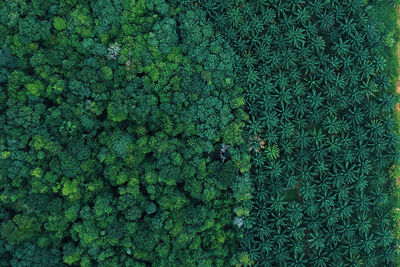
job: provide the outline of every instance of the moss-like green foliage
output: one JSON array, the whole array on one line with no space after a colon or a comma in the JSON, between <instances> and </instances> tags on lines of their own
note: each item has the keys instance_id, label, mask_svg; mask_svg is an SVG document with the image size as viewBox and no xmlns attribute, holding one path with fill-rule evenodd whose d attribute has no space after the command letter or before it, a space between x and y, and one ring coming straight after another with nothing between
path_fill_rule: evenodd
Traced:
<instances>
[{"instance_id":1,"label":"moss-like green foliage","mask_svg":"<svg viewBox=\"0 0 400 267\"><path fill-rule=\"evenodd\" d=\"M249 156L243 144L242 132L247 118L243 110L244 102L234 71L236 59L233 49L207 25L206 12L199 10L184 10L163 0L152 1L52 1L0 2L0 75L0 101L0 233L0 266L47 266L31 254L32 249L51 258L48 266L178 266L230 266L238 259L237 227L232 223L234 209L243 208L252 196L248 184L238 191L241 176L250 170ZM228 144L233 158L224 162L212 161L210 156L223 143Z\"/></svg>"},{"instance_id":2,"label":"moss-like green foliage","mask_svg":"<svg viewBox=\"0 0 400 267\"><path fill-rule=\"evenodd\" d=\"M197 266L393 266L398 243L392 236L395 197L389 195L393 183L388 170L393 167L391 176L398 176L398 137L394 132L392 86L397 66L388 56L395 48L399 33L394 28L394 10L389 11L387 1L340 0L263 0L247 1L225 0L16 0L0 2L0 266Z\"/></svg>"},{"instance_id":3,"label":"moss-like green foliage","mask_svg":"<svg viewBox=\"0 0 400 267\"><path fill-rule=\"evenodd\" d=\"M63 30L67 28L67 21L63 18L59 17L55 17L54 20L53 25L56 30Z\"/></svg>"}]
</instances>

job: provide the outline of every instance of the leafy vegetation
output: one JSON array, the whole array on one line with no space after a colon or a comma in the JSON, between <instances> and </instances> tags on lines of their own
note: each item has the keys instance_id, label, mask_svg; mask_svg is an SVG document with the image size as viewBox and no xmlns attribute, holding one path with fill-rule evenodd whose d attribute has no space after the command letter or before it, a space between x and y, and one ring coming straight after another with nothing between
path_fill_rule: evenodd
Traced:
<instances>
[{"instance_id":1,"label":"leafy vegetation","mask_svg":"<svg viewBox=\"0 0 400 267\"><path fill-rule=\"evenodd\" d=\"M77 0L0 1L0 182L0 266L327 266L393 266L397 261L399 230L394 225L399 219L399 191L394 189L399 176L398 131L393 109L396 99L393 88L397 77L398 63L393 55L399 36L394 8L385 1L337 0L250 1L232 0L101 0L97 1Z\"/></svg>"},{"instance_id":2,"label":"leafy vegetation","mask_svg":"<svg viewBox=\"0 0 400 267\"><path fill-rule=\"evenodd\" d=\"M239 260L235 255L235 227L232 213L244 216L249 212L244 205L251 197L251 193L240 186L250 167L248 153L243 146L242 130L247 117L242 108L244 102L233 72L234 52L207 24L204 11L186 11L170 6L166 1L83 1L21 1L1 3L3 35L1 41L2 45L1 114L0 145L2 156L0 167L1 189L1 265L42 266L42 261L51 265L112 266L169 266L173 265L194 266L225 266ZM222 143L228 144L231 160L224 162L212 161L210 154Z\"/></svg>"},{"instance_id":3,"label":"leafy vegetation","mask_svg":"<svg viewBox=\"0 0 400 267\"><path fill-rule=\"evenodd\" d=\"M394 264L397 251L397 243L392 234L394 223L391 215L395 205L390 196L394 187L388 170L398 162L398 139L393 109L395 99L392 80L397 79L397 63L391 60L386 64L398 35L393 26L385 27L393 18L394 9L383 2L368 3L354 0L346 1L277 1L199 1L221 35L228 41L240 58L236 71L240 87L244 87L245 109L250 118L245 134L251 142L251 157L253 164L250 177L254 181L255 197L249 217L244 220L253 226L244 230L244 237L241 241L241 249L249 255L249 262L257 266L375 266L379 264L390 265ZM265 142L265 149L254 149L254 140Z\"/></svg>"}]
</instances>

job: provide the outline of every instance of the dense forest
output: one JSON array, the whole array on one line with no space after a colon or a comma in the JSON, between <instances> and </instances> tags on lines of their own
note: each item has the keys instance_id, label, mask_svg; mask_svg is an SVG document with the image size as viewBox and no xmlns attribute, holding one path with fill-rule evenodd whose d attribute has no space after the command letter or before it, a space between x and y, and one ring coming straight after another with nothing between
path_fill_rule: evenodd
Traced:
<instances>
[{"instance_id":1,"label":"dense forest","mask_svg":"<svg viewBox=\"0 0 400 267\"><path fill-rule=\"evenodd\" d=\"M398 69L396 53L399 31L396 24L396 2L387 0L97 0L0 0L0 266L105 266L161 267L166 266L199 267L252 266L397 266L400 243L400 189L396 189L396 177L400 178L399 125L393 108L400 98L395 92Z\"/></svg>"}]
</instances>

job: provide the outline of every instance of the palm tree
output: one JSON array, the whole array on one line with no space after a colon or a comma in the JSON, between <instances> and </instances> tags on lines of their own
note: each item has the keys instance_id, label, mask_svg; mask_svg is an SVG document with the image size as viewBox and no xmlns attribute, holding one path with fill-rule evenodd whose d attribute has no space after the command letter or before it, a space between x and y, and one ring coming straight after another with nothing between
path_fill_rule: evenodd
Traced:
<instances>
[{"instance_id":1,"label":"palm tree","mask_svg":"<svg viewBox=\"0 0 400 267\"><path fill-rule=\"evenodd\" d=\"M388 203L388 199L389 197L387 193L386 193L382 187L378 188L374 191L371 193L373 194L372 199L374 207L379 208L383 207L384 206Z\"/></svg>"},{"instance_id":2,"label":"palm tree","mask_svg":"<svg viewBox=\"0 0 400 267\"><path fill-rule=\"evenodd\" d=\"M368 234L371 227L371 220L369 217L371 216L367 213L369 212L363 211L365 212L362 212L358 215L356 220L355 223L356 224L359 231L362 235L364 235Z\"/></svg>"},{"instance_id":3,"label":"palm tree","mask_svg":"<svg viewBox=\"0 0 400 267\"><path fill-rule=\"evenodd\" d=\"M244 38L245 39L249 39L250 35L252 31L251 25L249 21L248 20L244 20L239 26L238 30L240 37Z\"/></svg>"},{"instance_id":4,"label":"palm tree","mask_svg":"<svg viewBox=\"0 0 400 267\"><path fill-rule=\"evenodd\" d=\"M294 50L297 54L299 56L299 60L304 63L304 61L311 57L312 57L312 50L310 46L306 45L302 45L302 46Z\"/></svg>"},{"instance_id":5,"label":"palm tree","mask_svg":"<svg viewBox=\"0 0 400 267\"><path fill-rule=\"evenodd\" d=\"M342 34L346 34L352 36L356 29L356 24L352 18L344 17L343 21L339 24L339 29Z\"/></svg>"},{"instance_id":6,"label":"palm tree","mask_svg":"<svg viewBox=\"0 0 400 267\"><path fill-rule=\"evenodd\" d=\"M366 233L364 233L360 239L360 246L361 250L365 252L366 254L370 254L375 248L376 247L376 243L373 232L369 235L367 231Z\"/></svg>"},{"instance_id":7,"label":"palm tree","mask_svg":"<svg viewBox=\"0 0 400 267\"><path fill-rule=\"evenodd\" d=\"M264 9L263 8L262 17L263 23L266 25L273 23L275 21L276 15L275 9L273 9L268 7ZM262 1L266 2L270 2L268 1L262 0ZM258 0L257 2L259 2Z\"/></svg>"},{"instance_id":8,"label":"palm tree","mask_svg":"<svg viewBox=\"0 0 400 267\"><path fill-rule=\"evenodd\" d=\"M324 14L318 17L320 18L316 21L318 23L321 30L325 32L329 32L332 28L335 22L335 16L333 12L329 12L329 13L325 10Z\"/></svg>"},{"instance_id":9,"label":"palm tree","mask_svg":"<svg viewBox=\"0 0 400 267\"><path fill-rule=\"evenodd\" d=\"M358 64L362 64L363 61L367 60L370 54L367 48L361 47L359 48L355 48L353 54L354 52L354 56L352 56L356 59L357 63ZM356 71L359 72L359 70Z\"/></svg>"},{"instance_id":10,"label":"palm tree","mask_svg":"<svg viewBox=\"0 0 400 267\"><path fill-rule=\"evenodd\" d=\"M309 112L308 106L305 99L301 97L297 96L296 100L296 104L294 106L294 110L296 115L304 116L304 115L308 110Z\"/></svg>"},{"instance_id":11,"label":"palm tree","mask_svg":"<svg viewBox=\"0 0 400 267\"><path fill-rule=\"evenodd\" d=\"M299 80L302 75L303 77L303 73L297 69L297 65L296 68L291 68L290 72L288 74L289 79L292 80Z\"/></svg>"},{"instance_id":12,"label":"palm tree","mask_svg":"<svg viewBox=\"0 0 400 267\"><path fill-rule=\"evenodd\" d=\"M299 135L298 133L295 137L296 142L295 145L301 149L305 149L310 143L311 142L311 138L308 133L308 132L303 129L301 129Z\"/></svg>"},{"instance_id":13,"label":"palm tree","mask_svg":"<svg viewBox=\"0 0 400 267\"><path fill-rule=\"evenodd\" d=\"M232 7L228 9L227 10L227 15L229 20L232 25L236 27L240 25L243 21L243 15L240 8L238 7Z\"/></svg>"},{"instance_id":14,"label":"palm tree","mask_svg":"<svg viewBox=\"0 0 400 267\"><path fill-rule=\"evenodd\" d=\"M234 48L240 53L238 54L243 54L248 48L248 40L246 39L244 39L241 37L237 38L236 38L233 44Z\"/></svg>"},{"instance_id":15,"label":"palm tree","mask_svg":"<svg viewBox=\"0 0 400 267\"><path fill-rule=\"evenodd\" d=\"M302 24L302 26L305 26L307 22L309 22L311 18L310 12L305 8L299 7L295 9L297 10L293 12L296 18L296 20Z\"/></svg>"},{"instance_id":16,"label":"palm tree","mask_svg":"<svg viewBox=\"0 0 400 267\"><path fill-rule=\"evenodd\" d=\"M259 247L261 247L261 253L262 251L263 253L262 248L263 247L261 242L259 243L256 241L260 241L265 242L270 239L271 235L272 232L273 234L273 229L270 228L271 224L270 220L266 217L260 216L261 217L256 217L254 227L253 225L252 230L255 234L255 237L257 237L254 242L258 244Z\"/></svg>"},{"instance_id":17,"label":"palm tree","mask_svg":"<svg viewBox=\"0 0 400 267\"><path fill-rule=\"evenodd\" d=\"M375 72L378 72L383 71L386 65L386 59L384 57L380 56L375 56L373 59L372 64Z\"/></svg>"},{"instance_id":18,"label":"palm tree","mask_svg":"<svg viewBox=\"0 0 400 267\"><path fill-rule=\"evenodd\" d=\"M262 203L268 199L269 199L270 195L270 192L263 186L258 186L257 189L256 193L256 197L257 201L261 202ZM268 214L266 213L265 213L264 216ZM267 211L262 211L265 212ZM265 178L267 178L266 176Z\"/></svg>"},{"instance_id":19,"label":"palm tree","mask_svg":"<svg viewBox=\"0 0 400 267\"><path fill-rule=\"evenodd\" d=\"M343 41L342 38L339 38L337 44L335 41L333 47L332 46L332 51L335 51L336 54L342 57L348 55L350 47L349 40Z\"/></svg>"},{"instance_id":20,"label":"palm tree","mask_svg":"<svg viewBox=\"0 0 400 267\"><path fill-rule=\"evenodd\" d=\"M325 221L328 226L332 226L339 222L338 213L336 209L329 209L327 210L322 212L322 216L324 219L324 223Z\"/></svg>"},{"instance_id":21,"label":"palm tree","mask_svg":"<svg viewBox=\"0 0 400 267\"><path fill-rule=\"evenodd\" d=\"M345 115L346 120L351 122L354 125L358 125L363 123L365 115L363 113L361 109L355 106L352 106Z\"/></svg>"},{"instance_id":22,"label":"palm tree","mask_svg":"<svg viewBox=\"0 0 400 267\"><path fill-rule=\"evenodd\" d=\"M315 167L315 169L320 176L324 175L329 169L329 165L324 161L324 153L321 152L324 150L317 150L317 151L313 153L314 157L318 160L313 164Z\"/></svg>"},{"instance_id":23,"label":"palm tree","mask_svg":"<svg viewBox=\"0 0 400 267\"><path fill-rule=\"evenodd\" d=\"M271 77L264 76L263 78L262 76L259 82L259 86L260 85L262 89L263 95L265 95L269 97L276 97L271 95L271 94L274 90L275 89L273 81Z\"/></svg>"},{"instance_id":24,"label":"palm tree","mask_svg":"<svg viewBox=\"0 0 400 267\"><path fill-rule=\"evenodd\" d=\"M259 117L260 119L261 120L265 122L265 129L268 130L266 131L271 130L278 126L279 120L277 112L270 109L266 110L268 111L263 112L261 116Z\"/></svg>"},{"instance_id":25,"label":"palm tree","mask_svg":"<svg viewBox=\"0 0 400 267\"><path fill-rule=\"evenodd\" d=\"M278 109L278 113L280 113L281 119L281 121L289 121L294 117L293 113L293 109L290 105L286 105L282 104L280 108Z\"/></svg>"},{"instance_id":26,"label":"palm tree","mask_svg":"<svg viewBox=\"0 0 400 267\"><path fill-rule=\"evenodd\" d=\"M264 135L264 139L268 145L272 145L271 146L278 141L278 136L276 132L276 130L267 130L266 134ZM265 153L267 158L274 159L275 156L277 156L277 149L272 147L269 149L267 149Z\"/></svg>"},{"instance_id":27,"label":"palm tree","mask_svg":"<svg viewBox=\"0 0 400 267\"><path fill-rule=\"evenodd\" d=\"M271 160L275 160L280 157L280 151L279 147L275 144L271 145L268 145L265 151L265 153L268 159Z\"/></svg>"},{"instance_id":28,"label":"palm tree","mask_svg":"<svg viewBox=\"0 0 400 267\"><path fill-rule=\"evenodd\" d=\"M287 246L278 246L278 248L273 249L275 250L274 252L276 263L280 264L278 265L281 266L282 266L288 262L291 258L290 254L288 250Z\"/></svg>"},{"instance_id":29,"label":"palm tree","mask_svg":"<svg viewBox=\"0 0 400 267\"><path fill-rule=\"evenodd\" d=\"M347 187L343 185L339 187L335 190L336 195L337 194L339 202L340 201L345 201L349 199L349 196L350 192L349 187Z\"/></svg>"},{"instance_id":30,"label":"palm tree","mask_svg":"<svg viewBox=\"0 0 400 267\"><path fill-rule=\"evenodd\" d=\"M264 155L262 154L264 153L259 153L255 154L252 158L254 165L255 168L262 168L264 165L266 161L266 159Z\"/></svg>"},{"instance_id":31,"label":"palm tree","mask_svg":"<svg viewBox=\"0 0 400 267\"><path fill-rule=\"evenodd\" d=\"M273 69L277 69L280 66L281 62L282 59L280 55L277 51L273 51L271 55L270 56L269 60L270 64Z\"/></svg>"},{"instance_id":32,"label":"palm tree","mask_svg":"<svg viewBox=\"0 0 400 267\"><path fill-rule=\"evenodd\" d=\"M286 215L290 222L295 223L298 227L301 223L301 220L303 216L303 208L300 203L292 201L291 203L290 201L286 207L287 214L286 212Z\"/></svg>"},{"instance_id":33,"label":"palm tree","mask_svg":"<svg viewBox=\"0 0 400 267\"><path fill-rule=\"evenodd\" d=\"M283 122L281 128L281 132L280 132L283 139L287 139L291 138L294 134L295 133L295 129L294 124L289 121L287 122Z\"/></svg>"},{"instance_id":34,"label":"palm tree","mask_svg":"<svg viewBox=\"0 0 400 267\"><path fill-rule=\"evenodd\" d=\"M272 212L271 214L272 216L271 221L271 225L277 229L277 230L287 226L286 221L287 220L283 212Z\"/></svg>"},{"instance_id":35,"label":"palm tree","mask_svg":"<svg viewBox=\"0 0 400 267\"><path fill-rule=\"evenodd\" d=\"M384 135L385 129L381 120L376 119L372 119L367 125L367 131L368 135L372 138L378 138Z\"/></svg>"},{"instance_id":36,"label":"palm tree","mask_svg":"<svg viewBox=\"0 0 400 267\"><path fill-rule=\"evenodd\" d=\"M374 221L375 222L376 222L377 227L385 228L390 227L391 227L392 223L391 213L386 209L382 209L382 208L374 211L374 217L373 215Z\"/></svg>"},{"instance_id":37,"label":"palm tree","mask_svg":"<svg viewBox=\"0 0 400 267\"><path fill-rule=\"evenodd\" d=\"M256 261L257 261L261 253L261 248L256 244L258 243L254 242L256 233L251 233L251 232L245 234L245 238L242 239L240 243L240 245L241 249L248 253L251 260Z\"/></svg>"},{"instance_id":38,"label":"palm tree","mask_svg":"<svg viewBox=\"0 0 400 267\"><path fill-rule=\"evenodd\" d=\"M308 260L306 256L305 258L304 250L305 252L304 246L302 243L298 242L297 241L294 245L293 249L294 253L294 257L287 262L293 267L304 267L308 266L309 261Z\"/></svg>"},{"instance_id":39,"label":"palm tree","mask_svg":"<svg viewBox=\"0 0 400 267\"><path fill-rule=\"evenodd\" d=\"M247 69L253 69L256 64L257 64L258 60L254 55L253 55L251 50L246 50L243 54L242 60Z\"/></svg>"},{"instance_id":40,"label":"palm tree","mask_svg":"<svg viewBox=\"0 0 400 267\"><path fill-rule=\"evenodd\" d=\"M314 35L311 40L310 44L313 49L318 53L322 52L325 48L325 43L324 39L320 36L316 36Z\"/></svg>"},{"instance_id":41,"label":"palm tree","mask_svg":"<svg viewBox=\"0 0 400 267\"><path fill-rule=\"evenodd\" d=\"M370 160L366 159L366 157L361 157L360 155L364 152L358 151L359 163L359 170L361 175L366 175L370 174L370 173L372 169L372 165ZM365 150L362 148L360 148L360 150Z\"/></svg>"},{"instance_id":42,"label":"palm tree","mask_svg":"<svg viewBox=\"0 0 400 267\"><path fill-rule=\"evenodd\" d=\"M284 88L280 88L282 89L275 88L274 93L277 94L277 98L280 103L283 104L283 103L287 104L292 103L291 98L292 100L292 96L291 89L286 87Z\"/></svg>"},{"instance_id":43,"label":"palm tree","mask_svg":"<svg viewBox=\"0 0 400 267\"><path fill-rule=\"evenodd\" d=\"M253 2L248 2L240 1L242 5L243 12L246 17L249 17L256 13L256 7Z\"/></svg>"},{"instance_id":44,"label":"palm tree","mask_svg":"<svg viewBox=\"0 0 400 267\"><path fill-rule=\"evenodd\" d=\"M266 61L264 61L256 67L261 77L262 80L263 78L264 77L269 77L271 74L273 69L271 65Z\"/></svg>"},{"instance_id":45,"label":"palm tree","mask_svg":"<svg viewBox=\"0 0 400 267\"><path fill-rule=\"evenodd\" d=\"M297 53L291 49L286 49L286 48L282 50L282 55L281 53L282 59L282 65L285 70L287 70L291 71L292 74L296 69L297 67L296 63L298 62ZM297 77L293 77L293 74L289 76L290 78L294 79Z\"/></svg>"},{"instance_id":46,"label":"palm tree","mask_svg":"<svg viewBox=\"0 0 400 267\"><path fill-rule=\"evenodd\" d=\"M218 16L219 18L220 14L217 14L217 12L220 7L215 1L201 1L201 4L205 11L207 15L213 18L215 18L214 21L218 20Z\"/></svg>"},{"instance_id":47,"label":"palm tree","mask_svg":"<svg viewBox=\"0 0 400 267\"><path fill-rule=\"evenodd\" d=\"M395 264L394 260L398 254L398 247L394 245L393 245L389 247L384 249L382 253L381 252L382 258L381 262L382 262L388 265L392 265Z\"/></svg>"},{"instance_id":48,"label":"palm tree","mask_svg":"<svg viewBox=\"0 0 400 267\"><path fill-rule=\"evenodd\" d=\"M259 117L260 111L258 105L253 101L248 101L246 104L246 106L247 114L252 117Z\"/></svg>"},{"instance_id":49,"label":"palm tree","mask_svg":"<svg viewBox=\"0 0 400 267\"><path fill-rule=\"evenodd\" d=\"M220 32L224 32L224 30L228 29L229 25L228 24L228 19L226 15L224 14L219 13L218 15L214 15L212 16L216 30ZM215 7L212 7L213 3L212 1L208 1L206 2L210 4L210 10L207 12L214 14L215 10L213 8Z\"/></svg>"},{"instance_id":50,"label":"palm tree","mask_svg":"<svg viewBox=\"0 0 400 267\"><path fill-rule=\"evenodd\" d=\"M354 63L353 57L351 56L347 56L342 58L342 68L345 72L350 70ZM351 85L355 85L353 84L355 83L351 84ZM345 75L344 78L346 77Z\"/></svg>"},{"instance_id":51,"label":"palm tree","mask_svg":"<svg viewBox=\"0 0 400 267\"><path fill-rule=\"evenodd\" d=\"M322 234L324 233L321 231L313 231L309 234L309 238L307 241L308 244L311 249L317 249L315 250L323 249L325 246L326 240L326 236Z\"/></svg>"},{"instance_id":52,"label":"palm tree","mask_svg":"<svg viewBox=\"0 0 400 267\"><path fill-rule=\"evenodd\" d=\"M366 79L370 77L370 76L374 74L374 70L373 63L365 60L361 62L361 65L359 70L361 75L362 80L363 79Z\"/></svg>"},{"instance_id":53,"label":"palm tree","mask_svg":"<svg viewBox=\"0 0 400 267\"><path fill-rule=\"evenodd\" d=\"M325 267L329 261L329 258L326 250L322 249L317 249L319 250L312 250L312 252L310 256L310 263L313 265L311 266L321 267Z\"/></svg>"},{"instance_id":54,"label":"palm tree","mask_svg":"<svg viewBox=\"0 0 400 267\"><path fill-rule=\"evenodd\" d=\"M274 246L274 245L271 239L266 239L266 240L261 243L260 242L261 251L264 255L265 254L269 255L272 250ZM267 265L266 265L264 266L269 266Z\"/></svg>"},{"instance_id":55,"label":"palm tree","mask_svg":"<svg viewBox=\"0 0 400 267\"><path fill-rule=\"evenodd\" d=\"M258 85L254 84L250 84L244 88L244 93L243 93L246 100L246 102L250 102L253 103L256 101L261 99L261 97L262 87Z\"/></svg>"},{"instance_id":56,"label":"palm tree","mask_svg":"<svg viewBox=\"0 0 400 267\"><path fill-rule=\"evenodd\" d=\"M376 252L374 251L376 250L371 250L370 252L366 254L363 260L366 267L367 266L377 266L378 264L378 257Z\"/></svg>"},{"instance_id":57,"label":"palm tree","mask_svg":"<svg viewBox=\"0 0 400 267\"><path fill-rule=\"evenodd\" d=\"M349 200L340 200L340 198L338 203L339 218L342 220L347 219L351 217L353 211L353 207L349 205Z\"/></svg>"},{"instance_id":58,"label":"palm tree","mask_svg":"<svg viewBox=\"0 0 400 267\"><path fill-rule=\"evenodd\" d=\"M262 61L263 61L267 60L271 53L271 49L270 45L263 42L260 43L260 44L255 47L255 52L258 58Z\"/></svg>"},{"instance_id":59,"label":"palm tree","mask_svg":"<svg viewBox=\"0 0 400 267\"><path fill-rule=\"evenodd\" d=\"M288 230L290 233L290 237L292 237L297 241L302 241L305 235L306 228L304 227L302 227L302 222L300 221L298 221L294 224L289 224L288 229Z\"/></svg>"},{"instance_id":60,"label":"palm tree","mask_svg":"<svg viewBox=\"0 0 400 267\"><path fill-rule=\"evenodd\" d=\"M358 240L353 236L350 237L345 239L344 238L342 248L343 246L345 255L349 255L349 256L348 260L355 259L354 263L359 263L359 259L357 259L360 249L360 246Z\"/></svg>"},{"instance_id":61,"label":"palm tree","mask_svg":"<svg viewBox=\"0 0 400 267\"><path fill-rule=\"evenodd\" d=\"M340 58L335 55L336 56L331 56L329 62L330 60L329 64L335 71L339 71L341 67L342 63L342 61ZM343 88L345 84L345 82L342 78L343 81L338 80L338 76L340 79L340 73L338 73L337 72L336 77L334 80L335 84L339 83L337 82L342 82L343 86L340 88Z\"/></svg>"},{"instance_id":62,"label":"palm tree","mask_svg":"<svg viewBox=\"0 0 400 267\"><path fill-rule=\"evenodd\" d=\"M252 28L254 32L259 33L260 33L264 30L264 26L263 19L261 16L257 16L257 15L252 17L251 26L252 24L251 28Z\"/></svg>"},{"instance_id":63,"label":"palm tree","mask_svg":"<svg viewBox=\"0 0 400 267\"><path fill-rule=\"evenodd\" d=\"M326 245L329 247L336 247L338 243L340 240L340 236L337 231L337 227L336 224L332 224L334 225L328 225L328 227L325 227L321 230L323 231L326 238Z\"/></svg>"},{"instance_id":64,"label":"palm tree","mask_svg":"<svg viewBox=\"0 0 400 267\"><path fill-rule=\"evenodd\" d=\"M293 93L296 97L300 97L305 95L306 87L304 83L300 81L296 81L294 85L292 86L293 92Z\"/></svg>"},{"instance_id":65,"label":"palm tree","mask_svg":"<svg viewBox=\"0 0 400 267\"><path fill-rule=\"evenodd\" d=\"M236 41L238 38L238 34L237 30L233 27L231 26L227 26L223 32L225 38L232 43L236 42Z\"/></svg>"},{"instance_id":66,"label":"palm tree","mask_svg":"<svg viewBox=\"0 0 400 267\"><path fill-rule=\"evenodd\" d=\"M382 90L387 89L390 85L390 78L384 73L378 73L374 78L374 80L379 88Z\"/></svg>"},{"instance_id":67,"label":"palm tree","mask_svg":"<svg viewBox=\"0 0 400 267\"><path fill-rule=\"evenodd\" d=\"M354 225L348 220L344 220L343 223L338 225L338 233L342 235L341 239L352 238L354 235L356 230L355 225Z\"/></svg>"},{"instance_id":68,"label":"palm tree","mask_svg":"<svg viewBox=\"0 0 400 267\"><path fill-rule=\"evenodd\" d=\"M345 0L343 3L344 7L346 7L346 10L350 13L351 17L357 17L362 13L363 13L362 5L363 5L362 1L354 0Z\"/></svg>"},{"instance_id":69,"label":"palm tree","mask_svg":"<svg viewBox=\"0 0 400 267\"><path fill-rule=\"evenodd\" d=\"M324 7L324 1L320 0L315 0L317 1L309 2L309 5L312 13L312 15L316 16L321 15Z\"/></svg>"},{"instance_id":70,"label":"palm tree","mask_svg":"<svg viewBox=\"0 0 400 267\"><path fill-rule=\"evenodd\" d=\"M246 82L247 84L251 84L254 83L254 84L258 82L259 78L260 77L258 72L254 68L250 68L247 73L247 77Z\"/></svg>"},{"instance_id":71,"label":"palm tree","mask_svg":"<svg viewBox=\"0 0 400 267\"><path fill-rule=\"evenodd\" d=\"M371 205L372 205L370 196L364 194L364 191L354 191L356 192L352 192L353 197L352 195L350 198L351 202L352 200L352 205L356 206L357 207L359 211L368 211Z\"/></svg>"},{"instance_id":72,"label":"palm tree","mask_svg":"<svg viewBox=\"0 0 400 267\"><path fill-rule=\"evenodd\" d=\"M320 187L321 193L318 195L317 202L320 203L322 209L329 210L334 207L335 203L336 195L330 191L332 191L331 185L330 187L329 183L330 183L328 179L326 179L326 185L321 184Z\"/></svg>"},{"instance_id":73,"label":"palm tree","mask_svg":"<svg viewBox=\"0 0 400 267\"><path fill-rule=\"evenodd\" d=\"M256 200L252 208L252 216L256 216L258 218L264 219L268 218L269 211L265 201L261 200L259 197L259 195L257 195L257 202Z\"/></svg>"},{"instance_id":74,"label":"palm tree","mask_svg":"<svg viewBox=\"0 0 400 267\"><path fill-rule=\"evenodd\" d=\"M347 69L345 69L345 76L348 80L348 86L359 86L359 74L357 70L354 68L350 67ZM355 64L354 61L355 60L349 60L348 64ZM352 59L354 59L353 57ZM346 62L345 60L344 62Z\"/></svg>"},{"instance_id":75,"label":"palm tree","mask_svg":"<svg viewBox=\"0 0 400 267\"><path fill-rule=\"evenodd\" d=\"M305 158L308 160L303 163L300 163L298 169L298 175L302 183L309 182L314 180L317 173L313 171L313 167L308 159L308 157ZM302 150L300 151L305 152L302 156L304 157L306 155L307 151L308 150Z\"/></svg>"},{"instance_id":76,"label":"palm tree","mask_svg":"<svg viewBox=\"0 0 400 267\"><path fill-rule=\"evenodd\" d=\"M318 30L317 26L313 21L309 21L309 23L308 21L304 27L305 31L305 35L306 34L308 39L310 39L311 38L317 34L318 34Z\"/></svg>"},{"instance_id":77,"label":"palm tree","mask_svg":"<svg viewBox=\"0 0 400 267\"><path fill-rule=\"evenodd\" d=\"M377 238L378 242L378 245L381 245L387 248L391 245L393 241L393 237L392 232L390 228L386 226L381 226L376 233Z\"/></svg>"},{"instance_id":78,"label":"palm tree","mask_svg":"<svg viewBox=\"0 0 400 267\"><path fill-rule=\"evenodd\" d=\"M305 37L304 30L300 28L298 28L292 27L286 34L287 41L288 43L296 48L300 48L301 46L305 44Z\"/></svg>"},{"instance_id":79,"label":"palm tree","mask_svg":"<svg viewBox=\"0 0 400 267\"><path fill-rule=\"evenodd\" d=\"M303 199L307 201L310 200L314 199L317 191L316 189L316 185L309 182L305 182L300 188L300 194L302 198Z\"/></svg>"},{"instance_id":80,"label":"palm tree","mask_svg":"<svg viewBox=\"0 0 400 267\"><path fill-rule=\"evenodd\" d=\"M296 129L304 129L307 125L307 121L304 116L298 115L292 120L295 125L296 125Z\"/></svg>"},{"instance_id":81,"label":"palm tree","mask_svg":"<svg viewBox=\"0 0 400 267\"><path fill-rule=\"evenodd\" d=\"M279 18L285 17L287 11L288 13L289 11L289 2L283 1L276 1L273 5L274 9L275 8L277 15L278 19Z\"/></svg>"},{"instance_id":82,"label":"palm tree","mask_svg":"<svg viewBox=\"0 0 400 267\"><path fill-rule=\"evenodd\" d=\"M322 145L324 141L325 143L326 137L326 136L323 132L321 128L319 129L318 129L314 127L311 132L311 135L315 144L318 145Z\"/></svg>"},{"instance_id":83,"label":"palm tree","mask_svg":"<svg viewBox=\"0 0 400 267\"><path fill-rule=\"evenodd\" d=\"M341 129L341 124L339 120L338 120L336 116L327 116L323 121L323 126L327 129L329 134L339 134L339 133Z\"/></svg>"},{"instance_id":84,"label":"palm tree","mask_svg":"<svg viewBox=\"0 0 400 267\"><path fill-rule=\"evenodd\" d=\"M331 66L329 67L326 66L326 67L320 69L318 74L319 78L323 81L325 85L331 84L335 79L335 73Z\"/></svg>"},{"instance_id":85,"label":"palm tree","mask_svg":"<svg viewBox=\"0 0 400 267\"><path fill-rule=\"evenodd\" d=\"M353 188L357 190L362 191L367 188L368 184L368 181L366 176L362 174L357 174L359 177L356 183Z\"/></svg>"},{"instance_id":86,"label":"palm tree","mask_svg":"<svg viewBox=\"0 0 400 267\"><path fill-rule=\"evenodd\" d=\"M247 130L250 136L256 136L260 134L265 126L265 123L262 121L253 117L252 117L246 126L246 130Z\"/></svg>"},{"instance_id":87,"label":"palm tree","mask_svg":"<svg viewBox=\"0 0 400 267\"><path fill-rule=\"evenodd\" d=\"M263 43L263 39L264 39L261 33L259 33L252 31L253 32L250 32L249 40L250 38L250 43L249 45L250 49L254 50L254 48L262 43Z\"/></svg>"},{"instance_id":88,"label":"palm tree","mask_svg":"<svg viewBox=\"0 0 400 267\"><path fill-rule=\"evenodd\" d=\"M269 171L270 174L272 178L279 178L282 173L283 168L280 162L276 160L272 161L270 161L266 166L266 167Z\"/></svg>"},{"instance_id":89,"label":"palm tree","mask_svg":"<svg viewBox=\"0 0 400 267\"><path fill-rule=\"evenodd\" d=\"M293 152L294 147L295 147L293 142L286 139L281 141L281 148L285 155L288 156L292 154ZM288 162L284 165L287 166L288 166L287 164L291 164L295 165L295 160L294 162L292 158L292 162ZM291 165L289 165L289 166L293 166Z\"/></svg>"}]
</instances>

